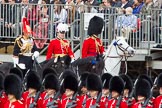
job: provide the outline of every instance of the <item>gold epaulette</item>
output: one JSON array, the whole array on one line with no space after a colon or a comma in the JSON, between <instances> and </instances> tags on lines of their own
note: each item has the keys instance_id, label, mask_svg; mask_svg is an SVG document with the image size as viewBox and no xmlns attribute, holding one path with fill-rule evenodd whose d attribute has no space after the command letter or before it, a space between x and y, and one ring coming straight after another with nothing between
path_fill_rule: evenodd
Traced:
<instances>
[{"instance_id":1,"label":"gold epaulette","mask_svg":"<svg viewBox=\"0 0 162 108\"><path fill-rule=\"evenodd\" d=\"M22 35L21 35L17 37L15 41L17 41L21 39L22 37Z\"/></svg>"}]
</instances>

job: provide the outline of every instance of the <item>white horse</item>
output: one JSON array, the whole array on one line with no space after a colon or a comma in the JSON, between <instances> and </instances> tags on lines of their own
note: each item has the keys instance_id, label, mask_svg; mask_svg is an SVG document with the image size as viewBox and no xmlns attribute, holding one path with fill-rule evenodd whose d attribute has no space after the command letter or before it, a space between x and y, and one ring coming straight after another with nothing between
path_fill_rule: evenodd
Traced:
<instances>
[{"instance_id":1,"label":"white horse","mask_svg":"<svg viewBox=\"0 0 162 108\"><path fill-rule=\"evenodd\" d=\"M123 58L127 59L127 57L130 57L134 55L135 53L135 49L128 45L128 43L126 42L124 37L120 36L121 37L115 37L111 43L108 47L107 51L106 51L104 59L105 61L105 66L104 73L109 73L113 75L113 76L117 75L118 77L119 73L121 64L121 62ZM127 71L126 69L126 74L127 72ZM127 69L127 65L126 68Z\"/></svg>"}]
</instances>

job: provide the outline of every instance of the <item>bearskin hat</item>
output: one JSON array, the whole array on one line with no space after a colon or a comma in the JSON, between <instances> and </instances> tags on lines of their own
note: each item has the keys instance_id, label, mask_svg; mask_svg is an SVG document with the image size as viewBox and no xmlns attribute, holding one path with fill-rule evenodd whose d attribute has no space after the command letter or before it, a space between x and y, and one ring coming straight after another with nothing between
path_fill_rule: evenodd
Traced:
<instances>
[{"instance_id":1,"label":"bearskin hat","mask_svg":"<svg viewBox=\"0 0 162 108\"><path fill-rule=\"evenodd\" d=\"M135 97L139 96L143 96L147 98L148 98L150 94L151 86L148 80L144 79L139 79L135 87Z\"/></svg>"},{"instance_id":2,"label":"bearskin hat","mask_svg":"<svg viewBox=\"0 0 162 108\"><path fill-rule=\"evenodd\" d=\"M63 73L61 77L63 79L70 75L71 76L75 77L77 80L77 75L71 70L70 69L66 69Z\"/></svg>"},{"instance_id":3,"label":"bearskin hat","mask_svg":"<svg viewBox=\"0 0 162 108\"><path fill-rule=\"evenodd\" d=\"M118 76L114 76L110 79L109 88L110 92L115 91L119 93L120 95L124 89L124 83L123 79Z\"/></svg>"},{"instance_id":4,"label":"bearskin hat","mask_svg":"<svg viewBox=\"0 0 162 108\"><path fill-rule=\"evenodd\" d=\"M19 76L22 81L23 79L23 73L19 68L15 67L16 68L12 68L10 69L10 73L11 73L15 74Z\"/></svg>"},{"instance_id":5,"label":"bearskin hat","mask_svg":"<svg viewBox=\"0 0 162 108\"><path fill-rule=\"evenodd\" d=\"M57 77L58 76L56 76L52 73L50 73L46 75L45 78L44 83L45 89L49 89L47 88L51 89L55 89L57 92L59 89L59 81Z\"/></svg>"},{"instance_id":6,"label":"bearskin hat","mask_svg":"<svg viewBox=\"0 0 162 108\"><path fill-rule=\"evenodd\" d=\"M32 88L37 90L38 91L41 87L41 81L39 76L38 78L38 74L37 76L36 72L32 71L28 74L27 79L27 89Z\"/></svg>"},{"instance_id":7,"label":"bearskin hat","mask_svg":"<svg viewBox=\"0 0 162 108\"><path fill-rule=\"evenodd\" d=\"M147 75L145 74L143 74L139 76L138 80L142 79L146 79L150 84L152 86L153 86L153 82L151 78Z\"/></svg>"},{"instance_id":8,"label":"bearskin hat","mask_svg":"<svg viewBox=\"0 0 162 108\"><path fill-rule=\"evenodd\" d=\"M157 82L157 86L160 87L162 87L162 74L161 72L158 76Z\"/></svg>"},{"instance_id":9,"label":"bearskin hat","mask_svg":"<svg viewBox=\"0 0 162 108\"><path fill-rule=\"evenodd\" d=\"M86 86L88 90L93 90L101 92L102 88L102 82L100 78L97 74L92 73L88 75L87 80Z\"/></svg>"},{"instance_id":10,"label":"bearskin hat","mask_svg":"<svg viewBox=\"0 0 162 108\"><path fill-rule=\"evenodd\" d=\"M103 84L104 82L103 87L105 89L109 89L109 84L110 80L112 77L112 75L108 73L103 73L105 74L102 74L101 78Z\"/></svg>"},{"instance_id":11,"label":"bearskin hat","mask_svg":"<svg viewBox=\"0 0 162 108\"><path fill-rule=\"evenodd\" d=\"M74 91L75 93L78 89L78 80L76 79L77 78L71 75L69 75L65 77L63 85L64 89L69 89Z\"/></svg>"},{"instance_id":12,"label":"bearskin hat","mask_svg":"<svg viewBox=\"0 0 162 108\"><path fill-rule=\"evenodd\" d=\"M0 90L3 90L4 88L4 80L5 76L4 76L3 72L0 71Z\"/></svg>"},{"instance_id":13,"label":"bearskin hat","mask_svg":"<svg viewBox=\"0 0 162 108\"><path fill-rule=\"evenodd\" d=\"M133 83L130 77L130 76L123 74L120 75L120 76L124 81L126 83L124 89L129 89L129 92L131 92L133 87Z\"/></svg>"},{"instance_id":14,"label":"bearskin hat","mask_svg":"<svg viewBox=\"0 0 162 108\"><path fill-rule=\"evenodd\" d=\"M101 33L103 26L104 22L102 18L97 16L93 16L95 17L91 18L89 23L88 30L88 34L89 36L101 34Z\"/></svg>"},{"instance_id":15,"label":"bearskin hat","mask_svg":"<svg viewBox=\"0 0 162 108\"><path fill-rule=\"evenodd\" d=\"M80 77L80 81L81 81L80 87L85 87L86 85L86 80L89 74L88 70L86 73L86 71L82 73Z\"/></svg>"},{"instance_id":16,"label":"bearskin hat","mask_svg":"<svg viewBox=\"0 0 162 108\"><path fill-rule=\"evenodd\" d=\"M14 95L16 99L20 99L21 95L21 91L22 85L21 80L18 76L14 74L9 74L11 75L6 76L4 80L4 89L7 94L9 94Z\"/></svg>"},{"instance_id":17,"label":"bearskin hat","mask_svg":"<svg viewBox=\"0 0 162 108\"><path fill-rule=\"evenodd\" d=\"M43 80L45 77L48 73L52 73L56 75L57 77L57 73L56 70L50 67L51 68L45 68L43 72L43 76L42 74Z\"/></svg>"}]
</instances>

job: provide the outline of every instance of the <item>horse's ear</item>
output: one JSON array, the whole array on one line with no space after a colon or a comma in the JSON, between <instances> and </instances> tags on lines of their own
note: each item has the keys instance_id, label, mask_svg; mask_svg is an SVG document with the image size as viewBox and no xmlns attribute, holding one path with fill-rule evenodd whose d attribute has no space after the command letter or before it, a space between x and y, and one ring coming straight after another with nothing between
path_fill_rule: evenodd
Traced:
<instances>
[{"instance_id":1,"label":"horse's ear","mask_svg":"<svg viewBox=\"0 0 162 108\"><path fill-rule=\"evenodd\" d=\"M97 54L96 58L96 62L97 61L101 60L98 58L100 58L100 54Z\"/></svg>"},{"instance_id":2,"label":"horse's ear","mask_svg":"<svg viewBox=\"0 0 162 108\"><path fill-rule=\"evenodd\" d=\"M62 59L60 58L62 57L58 56L57 61L58 62Z\"/></svg>"}]
</instances>

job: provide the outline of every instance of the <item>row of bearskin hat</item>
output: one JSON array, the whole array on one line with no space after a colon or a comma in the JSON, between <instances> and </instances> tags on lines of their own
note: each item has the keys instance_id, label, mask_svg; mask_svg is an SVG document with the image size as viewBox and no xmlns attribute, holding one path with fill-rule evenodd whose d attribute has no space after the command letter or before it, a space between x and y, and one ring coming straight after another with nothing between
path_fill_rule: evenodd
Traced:
<instances>
[{"instance_id":1,"label":"row of bearskin hat","mask_svg":"<svg viewBox=\"0 0 162 108\"><path fill-rule=\"evenodd\" d=\"M0 74L0 88L3 93L1 91L0 96L1 96L0 101L0 108L6 108L4 104L3 98L3 94L4 92L7 96L9 94L14 95L17 100L21 100L22 104L24 102L23 98L26 96L24 95L28 90L30 88L35 89L38 94L38 92L40 93L38 97L37 98L37 102L41 96L41 92L42 93L47 89L53 89L60 95L58 95L56 100L60 100L63 99L59 96L64 96L65 90L68 89L72 90L75 93L77 93L77 96L80 95L81 89L82 87L86 87L88 91L97 91L101 94L103 89L109 89L110 93L114 91L115 91L121 95L124 95L123 92L124 89L128 89L130 93L133 89L134 89L134 93L132 94L134 94L131 98L134 96L136 98L139 96L143 96L147 99L148 98L153 99L150 95L152 91L151 90L151 89L154 85L152 80L151 79L151 78L146 75L141 75L136 79L138 79L135 85L135 90L133 86L133 82L131 78L127 75L123 74L119 76L112 76L108 73L104 73L101 77L96 74L87 72L83 72L79 78L73 71L69 70L64 71L62 75L58 76L56 71L52 68L46 68L43 72L42 77L42 81L37 72L33 71L29 71L25 77L24 76L22 72L19 68L12 68L10 71L9 76L8 74L5 78L4 75L1 71ZM158 87L162 87L162 74L159 74L156 84ZM26 84L26 92L23 86L23 84ZM28 106L24 108L31 108L30 105L26 105ZM102 106L100 106L98 107L103 108L107 108ZM160 108L158 107L151 107L154 108ZM41 106L40 108L45 108Z\"/></svg>"}]
</instances>

